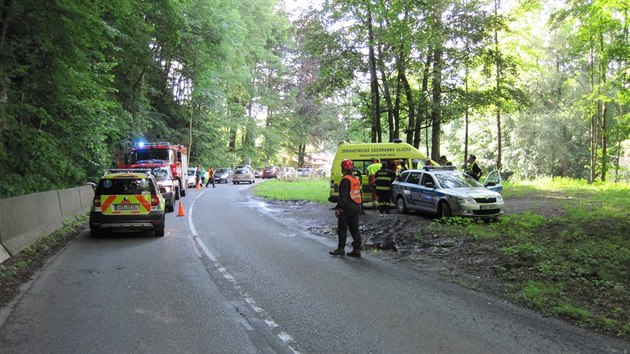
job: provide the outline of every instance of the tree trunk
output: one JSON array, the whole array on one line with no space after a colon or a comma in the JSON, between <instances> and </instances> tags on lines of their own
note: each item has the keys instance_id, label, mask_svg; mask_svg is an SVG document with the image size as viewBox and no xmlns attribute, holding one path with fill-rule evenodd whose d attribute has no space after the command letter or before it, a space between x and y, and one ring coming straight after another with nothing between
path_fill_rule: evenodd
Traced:
<instances>
[{"instance_id":1,"label":"tree trunk","mask_svg":"<svg viewBox=\"0 0 630 354\"><path fill-rule=\"evenodd\" d=\"M367 21L369 46L369 62L371 86L371 97L372 129L372 133L371 142L374 143L378 142L378 143L382 142L382 131L380 121L380 101L376 65L376 61L374 47L374 39L371 10L368 5L368 17Z\"/></svg>"},{"instance_id":2,"label":"tree trunk","mask_svg":"<svg viewBox=\"0 0 630 354\"><path fill-rule=\"evenodd\" d=\"M305 157L305 153L306 145L304 144L300 144L298 147L298 168L302 168L304 165Z\"/></svg>"},{"instance_id":3,"label":"tree trunk","mask_svg":"<svg viewBox=\"0 0 630 354\"><path fill-rule=\"evenodd\" d=\"M434 54L432 88L432 103L431 124L432 128L431 143L431 150L430 157L434 160L438 160L440 151L441 117L441 98L442 60L443 51L441 47L436 48Z\"/></svg>"},{"instance_id":4,"label":"tree trunk","mask_svg":"<svg viewBox=\"0 0 630 354\"><path fill-rule=\"evenodd\" d=\"M502 69L502 63L501 54L499 49L498 34L498 30L495 28L494 35L496 58L496 71L497 109L496 113L497 135L497 161L496 166L497 170L501 170L502 164L502 145L501 122L501 112L502 106L501 91ZM498 10L500 6L500 0L495 0L495 17L498 17Z\"/></svg>"},{"instance_id":5,"label":"tree trunk","mask_svg":"<svg viewBox=\"0 0 630 354\"><path fill-rule=\"evenodd\" d=\"M418 104L419 106L415 129L414 130L414 139L413 146L419 149L420 143L421 125L428 115L427 112L427 107L428 87L429 69L431 65L431 59L432 49L427 50L427 56L425 62L422 79L421 96Z\"/></svg>"},{"instance_id":6,"label":"tree trunk","mask_svg":"<svg viewBox=\"0 0 630 354\"><path fill-rule=\"evenodd\" d=\"M598 133L597 135L598 125L598 117L599 107L594 101L595 108L595 112L591 115L590 124L590 137L589 141L590 145L590 182L593 183L596 178L596 171L597 149ZM595 84L594 59L594 55L592 45L589 52L590 56L590 81L591 97L595 98Z\"/></svg>"},{"instance_id":7,"label":"tree trunk","mask_svg":"<svg viewBox=\"0 0 630 354\"><path fill-rule=\"evenodd\" d=\"M384 97L387 107L388 124L389 142L393 141L395 137L397 137L399 126L398 119L394 119L394 109L391 96L389 85L386 75L384 67L385 65L382 56L382 51L380 46L378 46L378 55L379 53L378 62L378 68L381 75L383 90Z\"/></svg>"},{"instance_id":8,"label":"tree trunk","mask_svg":"<svg viewBox=\"0 0 630 354\"><path fill-rule=\"evenodd\" d=\"M414 127L416 123L415 104L411 87L408 81L404 72L399 72L400 80L403 86L406 95L408 111L408 127L406 136L406 140L408 144L413 144L414 131Z\"/></svg>"},{"instance_id":9,"label":"tree trunk","mask_svg":"<svg viewBox=\"0 0 630 354\"><path fill-rule=\"evenodd\" d=\"M607 106L605 97L607 93L606 63L604 59L604 43L603 34L600 33L600 78L601 82L600 97L604 97L601 101L601 147L602 151L601 174L601 180L602 182L606 181L606 176L608 167L607 158L607 141L608 143L607 134L608 136L607 127Z\"/></svg>"},{"instance_id":10,"label":"tree trunk","mask_svg":"<svg viewBox=\"0 0 630 354\"><path fill-rule=\"evenodd\" d=\"M465 125L464 148L464 154L463 158L464 162L464 170L466 170L466 164L468 153L469 130L469 105L468 100L469 86L468 88L469 69L466 65L466 73L464 83L465 81L465 102L466 100L465 107Z\"/></svg>"}]
</instances>

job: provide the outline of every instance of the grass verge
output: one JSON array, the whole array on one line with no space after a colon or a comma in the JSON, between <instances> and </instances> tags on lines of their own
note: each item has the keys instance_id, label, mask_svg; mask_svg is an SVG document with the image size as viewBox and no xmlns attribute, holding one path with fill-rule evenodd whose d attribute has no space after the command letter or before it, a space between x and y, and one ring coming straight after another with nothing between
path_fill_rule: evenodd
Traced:
<instances>
[{"instance_id":1,"label":"grass verge","mask_svg":"<svg viewBox=\"0 0 630 354\"><path fill-rule=\"evenodd\" d=\"M532 182L522 181L504 184L504 195L507 204L514 198L548 199L558 203L564 209L560 216L549 216L534 210L504 216L497 223L485 224L462 218L452 218L445 220L436 220L431 227L435 229L434 235L458 236L464 239L464 247L470 248L469 253L480 249L485 253L492 253L493 264L486 264L505 285L505 295L516 302L545 314L564 318L578 325L626 338L630 337L630 186L626 184L589 184L583 181L564 179L540 179ZM257 186L255 193L265 198L284 200L309 200L327 204L328 190L327 182L320 179L300 179L296 182L271 181Z\"/></svg>"}]
</instances>

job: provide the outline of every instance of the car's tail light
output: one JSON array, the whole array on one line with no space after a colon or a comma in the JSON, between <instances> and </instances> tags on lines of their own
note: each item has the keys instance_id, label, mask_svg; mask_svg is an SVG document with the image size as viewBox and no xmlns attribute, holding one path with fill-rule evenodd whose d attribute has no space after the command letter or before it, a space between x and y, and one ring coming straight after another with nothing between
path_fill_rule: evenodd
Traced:
<instances>
[{"instance_id":1,"label":"car's tail light","mask_svg":"<svg viewBox=\"0 0 630 354\"><path fill-rule=\"evenodd\" d=\"M100 196L95 196L93 199L93 207L98 208L102 207L101 206L101 200Z\"/></svg>"},{"instance_id":2,"label":"car's tail light","mask_svg":"<svg viewBox=\"0 0 630 354\"><path fill-rule=\"evenodd\" d=\"M158 196L156 195L152 195L151 198L151 206L154 207L158 206L160 204L160 200Z\"/></svg>"}]
</instances>

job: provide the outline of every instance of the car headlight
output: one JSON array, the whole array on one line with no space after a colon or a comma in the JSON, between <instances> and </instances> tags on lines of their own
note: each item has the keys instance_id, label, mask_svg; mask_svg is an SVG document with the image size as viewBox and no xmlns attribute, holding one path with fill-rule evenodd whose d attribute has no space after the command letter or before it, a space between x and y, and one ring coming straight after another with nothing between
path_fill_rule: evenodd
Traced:
<instances>
[{"instance_id":1,"label":"car headlight","mask_svg":"<svg viewBox=\"0 0 630 354\"><path fill-rule=\"evenodd\" d=\"M503 199L501 195L499 195L496 197L496 201L499 203L503 202Z\"/></svg>"},{"instance_id":2,"label":"car headlight","mask_svg":"<svg viewBox=\"0 0 630 354\"><path fill-rule=\"evenodd\" d=\"M470 197L457 197L457 201L462 204L476 204L476 202L474 198Z\"/></svg>"}]
</instances>

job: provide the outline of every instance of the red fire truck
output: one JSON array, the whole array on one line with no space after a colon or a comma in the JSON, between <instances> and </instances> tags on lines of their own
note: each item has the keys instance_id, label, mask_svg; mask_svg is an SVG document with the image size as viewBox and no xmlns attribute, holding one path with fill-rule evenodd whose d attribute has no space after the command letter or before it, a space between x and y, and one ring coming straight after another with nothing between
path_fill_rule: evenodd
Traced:
<instances>
[{"instance_id":1,"label":"red fire truck","mask_svg":"<svg viewBox=\"0 0 630 354\"><path fill-rule=\"evenodd\" d=\"M185 146L181 145L174 145L168 142L157 142L153 143L137 143L129 152L125 154L125 163L119 164L119 168L152 168L168 166L172 172L175 189L175 199L178 200L181 196L185 196L187 191L187 185L186 180L187 176L188 164L187 150Z\"/></svg>"}]
</instances>

